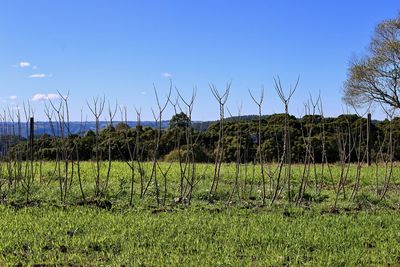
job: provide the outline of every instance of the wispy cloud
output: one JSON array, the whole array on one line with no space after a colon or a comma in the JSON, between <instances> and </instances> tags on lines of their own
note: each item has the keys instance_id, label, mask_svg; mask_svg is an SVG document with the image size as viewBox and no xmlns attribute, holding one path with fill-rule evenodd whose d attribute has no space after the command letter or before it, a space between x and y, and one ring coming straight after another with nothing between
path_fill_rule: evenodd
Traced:
<instances>
[{"instance_id":1,"label":"wispy cloud","mask_svg":"<svg viewBox=\"0 0 400 267\"><path fill-rule=\"evenodd\" d=\"M50 93L50 94L47 95L47 96L49 100L53 100L60 99L61 98L59 94ZM64 98L66 97L64 96L63 96Z\"/></svg>"},{"instance_id":2,"label":"wispy cloud","mask_svg":"<svg viewBox=\"0 0 400 267\"><path fill-rule=\"evenodd\" d=\"M50 77L50 75L41 73L37 73L39 74L33 74L28 77L30 78L43 78Z\"/></svg>"},{"instance_id":3,"label":"wispy cloud","mask_svg":"<svg viewBox=\"0 0 400 267\"><path fill-rule=\"evenodd\" d=\"M60 99L60 95L58 94L53 94L51 93L49 94L38 93L34 95L31 100L34 101L40 101L51 100L55 100Z\"/></svg>"},{"instance_id":4,"label":"wispy cloud","mask_svg":"<svg viewBox=\"0 0 400 267\"><path fill-rule=\"evenodd\" d=\"M13 101L17 100L17 96L13 95L8 98Z\"/></svg>"},{"instance_id":5,"label":"wispy cloud","mask_svg":"<svg viewBox=\"0 0 400 267\"><path fill-rule=\"evenodd\" d=\"M161 74L163 76L161 77L168 78L172 78L172 74L167 72L165 72Z\"/></svg>"},{"instance_id":6,"label":"wispy cloud","mask_svg":"<svg viewBox=\"0 0 400 267\"><path fill-rule=\"evenodd\" d=\"M31 63L26 61L23 61L19 63L19 67L24 68L32 66L31 65Z\"/></svg>"}]
</instances>

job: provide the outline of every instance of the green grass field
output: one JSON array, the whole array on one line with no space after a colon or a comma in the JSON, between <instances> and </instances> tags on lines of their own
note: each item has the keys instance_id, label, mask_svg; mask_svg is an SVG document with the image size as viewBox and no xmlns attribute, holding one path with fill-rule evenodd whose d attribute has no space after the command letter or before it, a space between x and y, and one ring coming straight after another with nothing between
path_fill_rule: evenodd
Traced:
<instances>
[{"instance_id":1,"label":"green grass field","mask_svg":"<svg viewBox=\"0 0 400 267\"><path fill-rule=\"evenodd\" d=\"M335 197L334 187L339 174L339 167L333 167L333 182L327 176L321 180L322 190L318 195L313 190L313 180L309 182L305 200L300 206L288 205L284 193L273 206L261 207L261 186L258 166L253 177L250 168L246 177L243 166L239 182L240 196L227 203L233 184L234 165L225 166L215 202L211 203L206 198L210 185L213 170L211 165L200 165L197 172L205 174L195 188L192 204L189 207L173 202L179 191L178 166L174 165L167 178L167 203L163 206L156 205L152 186L143 201L136 190L133 207L129 207L129 168L125 163L113 162L109 192L104 198L111 201L113 207L106 209L92 205L78 205L81 193L75 177L65 203L59 203L58 179L50 178L54 163L44 163L42 177L36 177L32 193L32 203L24 205L24 195L18 190L8 195L0 207L0 265L23 266L53 266L57 265L80 266L261 266L304 265L312 266L400 265L400 198L398 192L400 168L395 166L393 179L387 195L381 202L376 195L376 183L383 184L380 172L377 181L374 167L364 168L362 172L360 193L353 201L349 199L355 167L351 167L346 198L342 193L339 198L338 211L332 212L331 208ZM93 195L94 167L92 163L82 163L85 193L89 199ZM293 172L293 187L295 192L298 185L296 178L301 172L301 166L295 165ZM135 188L140 188L136 179Z\"/></svg>"}]
</instances>

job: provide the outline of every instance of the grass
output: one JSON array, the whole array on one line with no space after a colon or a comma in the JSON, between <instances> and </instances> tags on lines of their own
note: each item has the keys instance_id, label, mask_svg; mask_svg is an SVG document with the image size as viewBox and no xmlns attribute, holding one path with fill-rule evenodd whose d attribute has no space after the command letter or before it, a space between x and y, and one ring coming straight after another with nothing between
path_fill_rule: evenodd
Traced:
<instances>
[{"instance_id":1,"label":"grass","mask_svg":"<svg viewBox=\"0 0 400 267\"><path fill-rule=\"evenodd\" d=\"M317 211L294 211L289 216L277 211L249 210L234 208L216 212L211 209L194 207L169 213L154 214L148 211L127 210L106 211L84 207L67 208L63 210L52 207L36 208L24 208L17 211L6 207L2 207L0 225L0 262L11 265L56 264L92 266L104 265L147 266L163 266L167 265L182 266L264 266L305 265L313 266L378 265L399 264L400 256L400 217L398 213L384 211L335 214L322 214Z\"/></svg>"},{"instance_id":2,"label":"grass","mask_svg":"<svg viewBox=\"0 0 400 267\"><path fill-rule=\"evenodd\" d=\"M219 192L219 200L212 204L204 199L210 184L212 168L208 166L205 178L196 187L193 204L188 208L175 204L173 200L178 191L177 165L173 167L173 171L168 179L168 204L164 207L156 207L152 190L143 202L136 193L134 207L128 207L129 185L129 169L122 163L115 162L112 171L109 198L113 204L111 209L73 205L81 197L76 180L69 196L67 205L61 205L58 200L58 179L49 180L53 163L45 163L41 185L36 180L33 195L35 206L15 205L24 199L20 192L8 196L7 203L0 205L0 265L21 266L53 266L58 265L81 266L263 266L302 265L314 266L400 265L400 202L397 186L400 169L396 166L394 179L387 198L380 203L375 196L375 185L374 168L363 169L362 189L354 202L340 196L339 213L329 212L334 198L333 186L335 181L324 180L324 190L317 196L311 188L307 191L307 199L301 207L287 206L285 198L280 199L275 206L260 207L260 186L258 173L255 178L250 198L227 205L226 200L232 187L233 166L224 166L224 175ZM88 195L93 194L93 171L91 163L83 163L84 190ZM250 187L241 176L241 188L250 191ZM300 166L295 166L294 178L300 171ZM336 166L334 172L336 180L339 171ZM352 186L351 180L348 185L348 192ZM246 177L248 184L251 177ZM199 168L207 168L205 164Z\"/></svg>"}]
</instances>

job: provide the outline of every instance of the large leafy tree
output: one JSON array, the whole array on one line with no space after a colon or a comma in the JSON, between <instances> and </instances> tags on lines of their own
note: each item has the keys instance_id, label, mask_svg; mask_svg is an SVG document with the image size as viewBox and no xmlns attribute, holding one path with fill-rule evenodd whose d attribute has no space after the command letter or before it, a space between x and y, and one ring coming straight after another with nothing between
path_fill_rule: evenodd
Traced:
<instances>
[{"instance_id":1,"label":"large leafy tree","mask_svg":"<svg viewBox=\"0 0 400 267\"><path fill-rule=\"evenodd\" d=\"M348 103L354 105L359 106L375 102L394 108L400 108L400 102L399 98L400 92L400 13L396 18L384 21L378 24L373 34L368 53L365 57L355 60L350 63L347 80L344 87L344 100Z\"/></svg>"},{"instance_id":2,"label":"large leafy tree","mask_svg":"<svg viewBox=\"0 0 400 267\"><path fill-rule=\"evenodd\" d=\"M171 119L169 123L169 127L170 129L174 129L178 128L180 129L184 129L189 126L190 121L188 117L185 113L181 112L179 113L174 115Z\"/></svg>"}]
</instances>

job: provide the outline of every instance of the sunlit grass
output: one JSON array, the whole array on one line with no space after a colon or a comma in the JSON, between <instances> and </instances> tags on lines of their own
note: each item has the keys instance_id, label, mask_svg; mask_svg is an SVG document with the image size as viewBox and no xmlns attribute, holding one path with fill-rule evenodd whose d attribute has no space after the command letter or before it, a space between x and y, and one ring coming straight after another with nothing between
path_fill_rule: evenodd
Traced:
<instances>
[{"instance_id":1,"label":"sunlit grass","mask_svg":"<svg viewBox=\"0 0 400 267\"><path fill-rule=\"evenodd\" d=\"M67 203L60 203L59 196L58 179L51 174L55 163L48 162L43 165L43 178L36 177L32 198L34 205L23 206L24 196L20 191L10 194L0 209L0 264L17 265L21 266L38 264L51 265L172 266L271 266L294 265L326 266L361 265L395 265L400 263L400 214L398 210L400 201L397 190L400 169L396 166L390 192L382 202L376 195L376 179L374 166L362 169L361 188L357 198L351 202L348 196L352 189L354 168L350 170L346 199L341 192L338 213L331 211L339 170L339 166L332 166L333 180L327 176L317 182L323 183L322 190L318 195L313 189L314 181L310 180L305 200L299 208L294 204L288 205L285 193L274 206L261 207L261 188L259 166L255 166L254 178L250 164L246 177L243 165L240 181L240 199L226 203L233 184L234 165L224 165L222 177L216 201L210 204L207 198L212 176L212 165L198 165L198 173L206 174L195 188L192 205L188 207L175 203L174 199L179 193L179 169L175 164L167 179L168 201L164 207L157 207L153 187L144 199L139 198L138 176L135 181L134 207L129 207L129 168L124 162L113 162L109 192L104 197L112 202L111 209L102 209L95 206L79 206L80 192L76 177L74 177L72 189L68 192ZM94 198L94 171L92 162L83 162L82 173L86 198ZM293 171L293 189L295 193L302 165L295 165ZM382 167L377 181L382 184Z\"/></svg>"}]
</instances>

